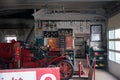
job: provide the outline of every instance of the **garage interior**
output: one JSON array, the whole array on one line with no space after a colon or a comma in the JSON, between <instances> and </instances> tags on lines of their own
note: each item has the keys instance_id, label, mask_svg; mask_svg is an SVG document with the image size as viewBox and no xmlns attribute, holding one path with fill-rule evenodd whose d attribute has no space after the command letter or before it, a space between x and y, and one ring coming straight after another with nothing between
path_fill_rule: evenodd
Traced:
<instances>
[{"instance_id":1,"label":"garage interior","mask_svg":"<svg viewBox=\"0 0 120 80\"><path fill-rule=\"evenodd\" d=\"M71 66L66 66L72 68L73 66L73 73L72 73L68 71L67 75L65 74L61 76L63 77L68 76L68 79L73 77L69 75L71 75L77 72L79 72L79 68L78 65L81 60L85 68L87 67L86 62L87 56L85 55L88 55L88 60L89 64L88 65L93 67L93 61L95 57L96 63L95 68L96 66L97 70L96 75L100 78L104 75L100 76L98 76L105 73L97 74L100 70L102 70L116 78L115 80L119 80L120 78L120 69L119 71L120 63L120 34L119 36L120 28L120 1L118 0L0 0L0 69L7 69L24 68L28 68L33 67L31 68L42 67L55 66L55 65L60 67L62 64L57 63L63 61L64 59L63 63L67 64L68 60L66 60L66 56L69 57ZM14 51L10 51L16 49L17 51L17 47L20 48L21 53L20 54L24 57L19 56L13 55ZM44 56L40 56L39 53L48 53L48 54ZM31 63L30 63L26 61L32 60L31 55L35 57ZM47 64L46 61L42 60L42 59L47 56ZM13 59L15 59L15 64L12 64ZM42 47L43 51L38 51L42 49L37 49ZM19 42L21 44L15 44L15 42ZM67 78L66 78L62 80L67 80ZM63 74L65 70L64 68L63 72ZM25 56L29 56L29 58L27 57ZM42 66L40 66L41 64L42 62ZM75 79L71 79L69 80L73 80ZM110 79L113 80L115 79Z\"/></svg>"}]
</instances>

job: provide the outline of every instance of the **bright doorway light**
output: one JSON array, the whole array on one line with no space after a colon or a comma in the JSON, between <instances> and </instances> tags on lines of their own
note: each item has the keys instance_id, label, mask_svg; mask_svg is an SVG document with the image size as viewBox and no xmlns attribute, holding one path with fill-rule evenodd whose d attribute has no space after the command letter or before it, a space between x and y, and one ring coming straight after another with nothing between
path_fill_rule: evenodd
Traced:
<instances>
[{"instance_id":1,"label":"bright doorway light","mask_svg":"<svg viewBox=\"0 0 120 80\"><path fill-rule=\"evenodd\" d=\"M14 39L16 41L17 41L17 37L15 36L6 36L5 39L6 42L8 43L12 42L10 41Z\"/></svg>"}]
</instances>

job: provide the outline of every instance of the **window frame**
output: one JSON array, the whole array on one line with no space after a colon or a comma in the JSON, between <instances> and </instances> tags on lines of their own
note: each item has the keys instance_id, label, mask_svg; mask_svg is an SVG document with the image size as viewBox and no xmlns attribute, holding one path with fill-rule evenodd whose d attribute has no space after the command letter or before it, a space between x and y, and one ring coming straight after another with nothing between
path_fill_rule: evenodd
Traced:
<instances>
[{"instance_id":1,"label":"window frame","mask_svg":"<svg viewBox=\"0 0 120 80\"><path fill-rule=\"evenodd\" d=\"M117 56L119 54L120 55L120 48L118 48L120 46L116 47L117 45L120 44L120 37L118 36L118 33L115 32L120 32L120 31L117 31L117 30L120 30L120 28L111 30L108 31L108 35L109 37L108 37L108 52L109 52L109 60L110 60L117 63L120 64L120 60L118 60L118 56ZM114 48L109 48L112 47L112 45L110 45L110 42L112 42L112 41L114 42ZM110 31L114 31L110 33ZM119 43L115 43L119 41ZM114 37L111 37L111 35ZM118 36L118 38L115 37ZM110 52L112 52L111 54ZM111 33L112 33L112 34ZM114 35L114 36L113 36ZM114 56L113 56L114 55ZM119 58L120 59L120 58Z\"/></svg>"}]
</instances>

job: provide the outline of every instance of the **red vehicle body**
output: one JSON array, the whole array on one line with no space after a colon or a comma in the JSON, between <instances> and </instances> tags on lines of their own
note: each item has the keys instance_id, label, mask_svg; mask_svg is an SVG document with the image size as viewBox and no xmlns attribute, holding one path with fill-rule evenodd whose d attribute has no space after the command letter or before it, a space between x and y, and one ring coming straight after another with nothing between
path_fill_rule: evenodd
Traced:
<instances>
[{"instance_id":1,"label":"red vehicle body","mask_svg":"<svg viewBox=\"0 0 120 80\"><path fill-rule=\"evenodd\" d=\"M13 42L11 43L0 43L0 69L8 69L23 68L29 68L44 67L60 67L60 74L61 74L60 76L62 80L66 80L70 78L72 76L73 72L73 67L71 62L68 57L69 56L61 55L61 49L59 48L50 49L48 52L47 49L43 49L38 47L39 48L33 49L29 49L22 46L21 45L19 42Z\"/></svg>"}]
</instances>

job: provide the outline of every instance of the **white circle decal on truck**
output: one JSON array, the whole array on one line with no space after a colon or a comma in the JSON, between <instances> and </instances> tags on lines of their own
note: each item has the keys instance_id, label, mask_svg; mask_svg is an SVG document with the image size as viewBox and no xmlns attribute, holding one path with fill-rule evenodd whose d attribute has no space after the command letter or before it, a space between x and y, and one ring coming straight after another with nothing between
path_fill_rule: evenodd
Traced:
<instances>
[{"instance_id":1,"label":"white circle decal on truck","mask_svg":"<svg viewBox=\"0 0 120 80\"><path fill-rule=\"evenodd\" d=\"M50 74L45 74L41 76L40 80L46 80L47 77L48 79L48 77L52 79L50 80L57 80L55 76L56 75Z\"/></svg>"}]
</instances>

